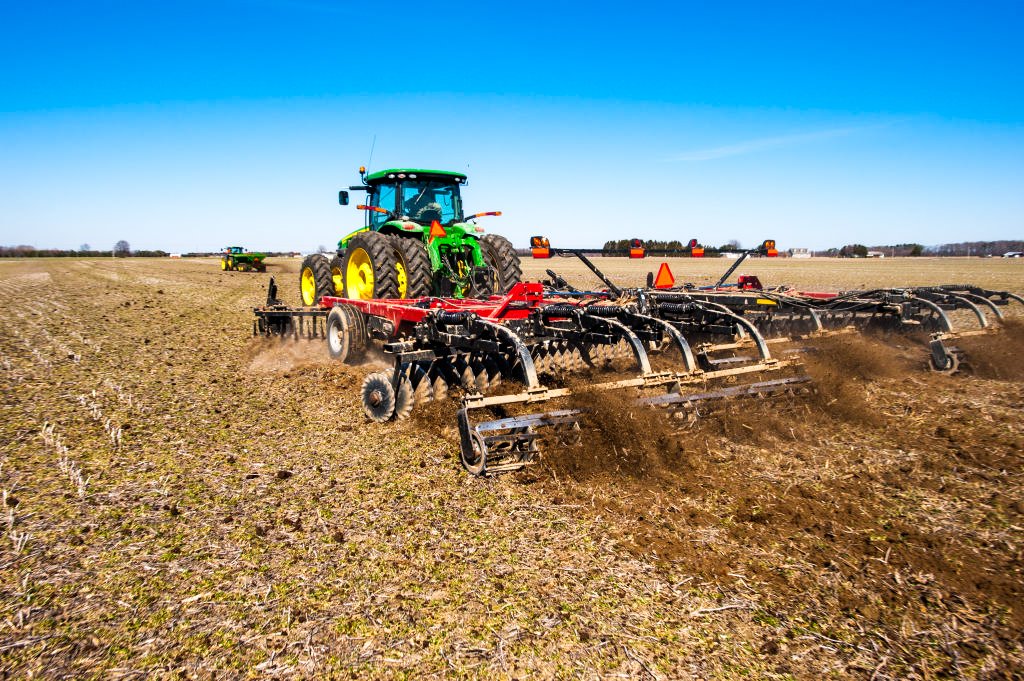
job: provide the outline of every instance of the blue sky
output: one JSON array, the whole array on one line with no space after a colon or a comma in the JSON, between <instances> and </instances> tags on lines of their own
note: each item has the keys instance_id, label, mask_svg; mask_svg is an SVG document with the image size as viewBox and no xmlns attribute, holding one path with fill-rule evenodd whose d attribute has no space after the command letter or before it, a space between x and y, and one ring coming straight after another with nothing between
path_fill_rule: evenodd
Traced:
<instances>
[{"instance_id":1,"label":"blue sky","mask_svg":"<svg viewBox=\"0 0 1024 681\"><path fill-rule=\"evenodd\" d=\"M353 3L322 0L183 0L173 3L129 2L5 3L0 11L0 243L72 248L84 243L105 248L124 237L136 248L211 251L231 242L267 250L312 250L361 225L361 213L336 204L336 190L354 183L376 137L372 167L435 167L467 171L466 209L505 211L485 225L521 246L536 232L568 246L595 246L614 238L698 239L708 244L776 238L781 247L1024 238L1024 3L578 3Z\"/></svg>"}]
</instances>

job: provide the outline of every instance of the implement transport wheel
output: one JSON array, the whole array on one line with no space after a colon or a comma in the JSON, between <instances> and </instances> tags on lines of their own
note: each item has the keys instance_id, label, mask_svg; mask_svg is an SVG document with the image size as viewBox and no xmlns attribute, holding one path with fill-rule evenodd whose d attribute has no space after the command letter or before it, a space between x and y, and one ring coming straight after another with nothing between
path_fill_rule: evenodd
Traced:
<instances>
[{"instance_id":1,"label":"implement transport wheel","mask_svg":"<svg viewBox=\"0 0 1024 681\"><path fill-rule=\"evenodd\" d=\"M510 241L502 236L491 234L487 234L480 239L482 254L485 263L492 268L493 283L492 288L495 294L503 295L509 292L513 285L521 280L522 273L520 261Z\"/></svg>"},{"instance_id":2,"label":"implement transport wheel","mask_svg":"<svg viewBox=\"0 0 1024 681\"><path fill-rule=\"evenodd\" d=\"M303 306L313 306L319 303L321 297L325 295L335 295L335 292L327 259L319 254L311 254L304 259L300 272L300 291Z\"/></svg>"},{"instance_id":3,"label":"implement transport wheel","mask_svg":"<svg viewBox=\"0 0 1024 681\"><path fill-rule=\"evenodd\" d=\"M407 418L411 412L413 404L412 391L409 381L405 376L401 377L397 394L392 386L393 369L383 372L371 373L364 379L361 390L362 406L367 417L376 422L383 422L394 418L399 420Z\"/></svg>"},{"instance_id":4,"label":"implement transport wheel","mask_svg":"<svg viewBox=\"0 0 1024 681\"><path fill-rule=\"evenodd\" d=\"M261 261L257 261L254 265L255 270L261 273L266 272L266 264Z\"/></svg>"},{"instance_id":5,"label":"implement transport wheel","mask_svg":"<svg viewBox=\"0 0 1024 681\"><path fill-rule=\"evenodd\" d=\"M326 326L326 336L329 353L332 358L344 362L355 362L362 358L366 347L366 335L364 319L361 312L352 305L346 304L333 307L327 317Z\"/></svg>"},{"instance_id":6,"label":"implement transport wheel","mask_svg":"<svg viewBox=\"0 0 1024 681\"><path fill-rule=\"evenodd\" d=\"M334 287L335 295L340 297L344 297L344 282L343 271L344 263L343 258L339 255L335 254L329 261L329 266Z\"/></svg>"},{"instance_id":7,"label":"implement transport wheel","mask_svg":"<svg viewBox=\"0 0 1024 681\"><path fill-rule=\"evenodd\" d=\"M348 243L345 255L343 268L345 297L352 299L398 298L397 275L394 248L388 237L377 232L363 232L353 237Z\"/></svg>"},{"instance_id":8,"label":"implement transport wheel","mask_svg":"<svg viewBox=\"0 0 1024 681\"><path fill-rule=\"evenodd\" d=\"M430 294L431 279L430 260L425 247L418 236L405 237L398 235L388 235L393 246L396 263L396 274L398 297L402 299L426 297Z\"/></svg>"}]
</instances>

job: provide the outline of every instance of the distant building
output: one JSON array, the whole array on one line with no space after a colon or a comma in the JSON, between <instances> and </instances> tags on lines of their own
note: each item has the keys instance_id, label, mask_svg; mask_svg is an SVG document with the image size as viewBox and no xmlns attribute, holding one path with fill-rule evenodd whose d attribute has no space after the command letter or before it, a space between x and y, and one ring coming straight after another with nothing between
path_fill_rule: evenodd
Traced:
<instances>
[{"instance_id":1,"label":"distant building","mask_svg":"<svg viewBox=\"0 0 1024 681\"><path fill-rule=\"evenodd\" d=\"M884 252L880 251L867 251L866 257L871 258L884 258L885 256Z\"/></svg>"},{"instance_id":2,"label":"distant building","mask_svg":"<svg viewBox=\"0 0 1024 681\"><path fill-rule=\"evenodd\" d=\"M805 248L790 248L789 253L790 257L797 258L811 258L812 254L810 253L809 249Z\"/></svg>"},{"instance_id":3,"label":"distant building","mask_svg":"<svg viewBox=\"0 0 1024 681\"><path fill-rule=\"evenodd\" d=\"M182 254L180 253L170 253L168 258L176 259L180 259L182 258Z\"/></svg>"},{"instance_id":4,"label":"distant building","mask_svg":"<svg viewBox=\"0 0 1024 681\"><path fill-rule=\"evenodd\" d=\"M1002 257L1007 258L1019 258L1024 257L1024 252L1020 251L1011 251L1004 253Z\"/></svg>"}]
</instances>

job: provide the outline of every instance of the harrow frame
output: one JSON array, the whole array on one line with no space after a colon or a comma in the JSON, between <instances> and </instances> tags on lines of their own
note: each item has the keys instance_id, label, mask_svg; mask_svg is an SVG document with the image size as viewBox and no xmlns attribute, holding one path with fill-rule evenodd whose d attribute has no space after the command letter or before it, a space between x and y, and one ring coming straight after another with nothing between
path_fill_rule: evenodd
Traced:
<instances>
[{"instance_id":1,"label":"harrow frame","mask_svg":"<svg viewBox=\"0 0 1024 681\"><path fill-rule=\"evenodd\" d=\"M631 358L635 366L634 376L586 385L587 391L632 390L641 406L677 410L701 401L777 394L807 389L808 378L795 374L738 385L727 384L743 377L764 377L799 364L794 359L774 357L769 346L790 340L872 327L927 335L932 370L953 374L960 365L961 351L948 343L962 337L989 333L1007 304L1024 302L1019 295L964 284L830 293L762 287L756 277L741 277L739 285L685 286L666 289L617 287L582 251L551 248L551 254L578 256L609 288L603 291L579 291L550 269L548 283L518 283L505 295L486 298L349 299L324 295L317 307L292 308L278 301L276 284L271 277L266 305L255 308L254 335L324 337L334 358L357 361L369 341L377 341L393 361L392 369L367 376L362 389L364 412L374 421L408 417L415 401L444 398L452 386L463 391L457 417L462 465L471 473L481 475L519 469L538 460L541 427L569 437L587 415L587 408L562 409L539 414L509 415L510 408L568 398L574 390L544 384L555 368L610 365L612 359ZM957 330L948 313L965 310L977 321L977 329ZM655 368L650 353L662 351L678 358L669 368ZM504 379L511 379L522 387L508 394L486 394Z\"/></svg>"}]
</instances>

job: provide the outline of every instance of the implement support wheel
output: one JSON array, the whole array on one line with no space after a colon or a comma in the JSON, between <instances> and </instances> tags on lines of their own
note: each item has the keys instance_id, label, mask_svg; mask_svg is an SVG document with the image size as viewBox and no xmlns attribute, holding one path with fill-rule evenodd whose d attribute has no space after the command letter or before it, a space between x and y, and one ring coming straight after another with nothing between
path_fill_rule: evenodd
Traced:
<instances>
[{"instance_id":1,"label":"implement support wheel","mask_svg":"<svg viewBox=\"0 0 1024 681\"><path fill-rule=\"evenodd\" d=\"M366 335L364 319L361 312L352 305L345 304L334 307L328 315L326 323L326 336L329 353L331 357L344 363L357 361L363 356L366 346Z\"/></svg>"},{"instance_id":2,"label":"implement support wheel","mask_svg":"<svg viewBox=\"0 0 1024 681\"><path fill-rule=\"evenodd\" d=\"M465 451L465 449L460 449L460 461L465 470L469 473L475 476L479 476L483 475L486 468L488 450L482 436L477 431L470 431L469 436L471 451Z\"/></svg>"},{"instance_id":3,"label":"implement support wheel","mask_svg":"<svg viewBox=\"0 0 1024 681\"><path fill-rule=\"evenodd\" d=\"M349 240L345 253L343 270L345 297L352 299L398 298L398 289L396 263L393 246L388 237L377 232L362 232Z\"/></svg>"},{"instance_id":4,"label":"implement support wheel","mask_svg":"<svg viewBox=\"0 0 1024 681\"><path fill-rule=\"evenodd\" d=\"M306 306L313 306L318 304L323 295L335 295L335 292L328 262L326 258L319 254L311 254L304 259L300 272L300 292L302 304Z\"/></svg>"}]
</instances>

